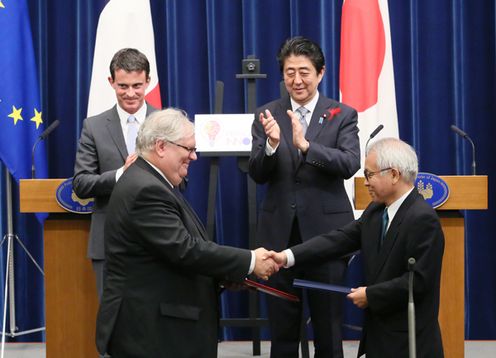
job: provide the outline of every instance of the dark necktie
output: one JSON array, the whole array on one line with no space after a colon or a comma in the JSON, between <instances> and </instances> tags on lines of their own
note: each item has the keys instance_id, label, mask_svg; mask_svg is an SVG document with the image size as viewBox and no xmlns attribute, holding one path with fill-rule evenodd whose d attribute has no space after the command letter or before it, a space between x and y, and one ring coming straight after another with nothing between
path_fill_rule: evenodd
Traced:
<instances>
[{"instance_id":1,"label":"dark necktie","mask_svg":"<svg viewBox=\"0 0 496 358\"><path fill-rule=\"evenodd\" d=\"M384 210L382 217L382 222L381 241L381 246L382 246L385 239L387 233L387 229L389 220L388 213L388 209L387 206Z\"/></svg>"}]
</instances>

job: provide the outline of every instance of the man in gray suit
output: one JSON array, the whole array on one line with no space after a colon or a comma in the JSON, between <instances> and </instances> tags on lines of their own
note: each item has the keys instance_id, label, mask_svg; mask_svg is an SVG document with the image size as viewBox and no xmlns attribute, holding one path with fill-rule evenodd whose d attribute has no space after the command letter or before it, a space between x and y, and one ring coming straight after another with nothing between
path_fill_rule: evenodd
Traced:
<instances>
[{"instance_id":1,"label":"man in gray suit","mask_svg":"<svg viewBox=\"0 0 496 358\"><path fill-rule=\"evenodd\" d=\"M104 232L105 212L110 195L118 179L123 173L137 158L134 150L136 134L139 126L155 108L145 103L145 93L150 80L150 65L145 55L135 49L126 48L118 51L111 61L109 82L115 91L117 100L117 104L110 109L98 115L85 119L76 156L74 173L73 186L75 193L81 198L95 198L94 210L92 214L88 251L88 256L91 260L96 277L97 292L100 298L103 291L104 273Z\"/></svg>"}]
</instances>

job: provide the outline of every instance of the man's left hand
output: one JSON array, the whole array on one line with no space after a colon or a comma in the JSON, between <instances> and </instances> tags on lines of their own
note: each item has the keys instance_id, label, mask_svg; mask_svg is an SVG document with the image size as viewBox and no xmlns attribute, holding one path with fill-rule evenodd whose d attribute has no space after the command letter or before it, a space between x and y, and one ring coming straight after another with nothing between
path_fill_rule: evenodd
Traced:
<instances>
[{"instance_id":1,"label":"man's left hand","mask_svg":"<svg viewBox=\"0 0 496 358\"><path fill-rule=\"evenodd\" d=\"M135 162L138 157L137 153L133 153L127 156L123 169L124 169L124 172L131 164Z\"/></svg>"},{"instance_id":2,"label":"man's left hand","mask_svg":"<svg viewBox=\"0 0 496 358\"><path fill-rule=\"evenodd\" d=\"M347 298L353 302L356 306L362 309L364 309L368 307L368 302L366 294L366 287L360 287L356 288L351 288L351 293L347 295Z\"/></svg>"},{"instance_id":3,"label":"man's left hand","mask_svg":"<svg viewBox=\"0 0 496 358\"><path fill-rule=\"evenodd\" d=\"M299 120L297 115L292 111L287 109L287 113L291 120L292 126L293 138L293 142L294 146L298 149L304 154L308 151L309 146L309 142L305 139L302 126Z\"/></svg>"}]
</instances>

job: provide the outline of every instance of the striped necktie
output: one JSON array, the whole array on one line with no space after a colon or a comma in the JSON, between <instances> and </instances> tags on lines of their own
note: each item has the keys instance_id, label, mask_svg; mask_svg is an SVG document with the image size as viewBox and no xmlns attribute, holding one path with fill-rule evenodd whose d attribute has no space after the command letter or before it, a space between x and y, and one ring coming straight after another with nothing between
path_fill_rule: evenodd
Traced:
<instances>
[{"instance_id":1,"label":"striped necktie","mask_svg":"<svg viewBox=\"0 0 496 358\"><path fill-rule=\"evenodd\" d=\"M387 206L384 210L382 217L382 222L381 241L381 248L382 246L384 241L387 233L387 229L389 221L388 213L388 209Z\"/></svg>"},{"instance_id":2,"label":"striped necktie","mask_svg":"<svg viewBox=\"0 0 496 358\"><path fill-rule=\"evenodd\" d=\"M309 110L302 106L295 110L297 115L302 126L303 134L305 136L308 126L306 119L306 116L309 112Z\"/></svg>"}]
</instances>

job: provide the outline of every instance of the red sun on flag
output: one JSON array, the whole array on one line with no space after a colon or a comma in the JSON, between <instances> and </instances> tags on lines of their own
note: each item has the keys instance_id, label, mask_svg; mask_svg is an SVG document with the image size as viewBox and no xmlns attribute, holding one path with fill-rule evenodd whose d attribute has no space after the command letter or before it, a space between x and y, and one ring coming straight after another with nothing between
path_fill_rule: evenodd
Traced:
<instances>
[{"instance_id":1,"label":"red sun on flag","mask_svg":"<svg viewBox=\"0 0 496 358\"><path fill-rule=\"evenodd\" d=\"M378 97L378 81L384 61L385 53L385 36L383 22L378 1L346 0L343 5L342 16L341 62L348 65L340 67L340 86L343 102L355 108L358 112L362 112L377 103Z\"/></svg>"}]
</instances>

